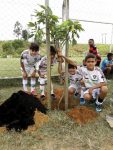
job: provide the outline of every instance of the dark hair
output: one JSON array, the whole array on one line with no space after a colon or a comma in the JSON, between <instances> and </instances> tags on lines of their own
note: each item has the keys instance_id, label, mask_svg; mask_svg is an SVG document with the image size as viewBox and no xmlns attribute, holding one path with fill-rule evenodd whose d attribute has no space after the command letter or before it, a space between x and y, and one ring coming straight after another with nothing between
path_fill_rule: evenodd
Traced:
<instances>
[{"instance_id":1,"label":"dark hair","mask_svg":"<svg viewBox=\"0 0 113 150\"><path fill-rule=\"evenodd\" d=\"M51 55L55 55L56 54L56 50L54 46L50 46L50 53Z\"/></svg>"},{"instance_id":2,"label":"dark hair","mask_svg":"<svg viewBox=\"0 0 113 150\"><path fill-rule=\"evenodd\" d=\"M70 64L68 64L68 69L75 69L76 68L77 70L77 66Z\"/></svg>"},{"instance_id":3,"label":"dark hair","mask_svg":"<svg viewBox=\"0 0 113 150\"><path fill-rule=\"evenodd\" d=\"M94 42L94 39L88 39L90 40Z\"/></svg>"},{"instance_id":4,"label":"dark hair","mask_svg":"<svg viewBox=\"0 0 113 150\"><path fill-rule=\"evenodd\" d=\"M96 61L96 56L93 54L88 54L85 58L85 62L90 58L94 58Z\"/></svg>"},{"instance_id":5,"label":"dark hair","mask_svg":"<svg viewBox=\"0 0 113 150\"><path fill-rule=\"evenodd\" d=\"M107 56L108 59L110 57L113 56L113 53L108 53Z\"/></svg>"},{"instance_id":6,"label":"dark hair","mask_svg":"<svg viewBox=\"0 0 113 150\"><path fill-rule=\"evenodd\" d=\"M35 51L39 51L39 45L35 43L31 43L31 45L29 47L30 50Z\"/></svg>"}]
</instances>

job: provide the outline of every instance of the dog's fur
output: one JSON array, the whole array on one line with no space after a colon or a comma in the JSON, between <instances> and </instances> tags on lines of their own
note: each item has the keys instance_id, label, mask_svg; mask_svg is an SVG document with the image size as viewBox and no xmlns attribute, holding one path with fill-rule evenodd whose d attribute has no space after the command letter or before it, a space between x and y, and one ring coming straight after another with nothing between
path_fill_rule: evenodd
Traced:
<instances>
[{"instance_id":1,"label":"dog's fur","mask_svg":"<svg viewBox=\"0 0 113 150\"><path fill-rule=\"evenodd\" d=\"M37 109L43 113L46 114L47 110L35 96L31 95L28 94L22 91L20 91L16 93L13 93L11 97L7 99L4 103L0 105L0 126L7 126L5 127L9 130L14 129L17 131L19 131L27 129L29 125L33 125L34 124L34 120L33 117L36 109Z\"/></svg>"}]
</instances>

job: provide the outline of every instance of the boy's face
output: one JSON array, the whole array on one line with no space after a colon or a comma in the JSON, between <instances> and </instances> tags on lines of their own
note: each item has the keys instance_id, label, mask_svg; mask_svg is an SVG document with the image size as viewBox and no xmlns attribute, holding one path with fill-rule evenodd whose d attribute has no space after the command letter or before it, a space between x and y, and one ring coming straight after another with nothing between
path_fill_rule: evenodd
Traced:
<instances>
[{"instance_id":1,"label":"boy's face","mask_svg":"<svg viewBox=\"0 0 113 150\"><path fill-rule=\"evenodd\" d=\"M108 56L108 60L113 60L113 55L109 57Z\"/></svg>"},{"instance_id":2,"label":"boy's face","mask_svg":"<svg viewBox=\"0 0 113 150\"><path fill-rule=\"evenodd\" d=\"M35 56L39 54L39 51L36 51L30 50L30 54L31 56Z\"/></svg>"},{"instance_id":3,"label":"boy's face","mask_svg":"<svg viewBox=\"0 0 113 150\"><path fill-rule=\"evenodd\" d=\"M51 63L55 57L55 55L51 55Z\"/></svg>"},{"instance_id":4,"label":"boy's face","mask_svg":"<svg viewBox=\"0 0 113 150\"><path fill-rule=\"evenodd\" d=\"M69 68L68 71L70 75L74 75L76 72L76 68Z\"/></svg>"},{"instance_id":5,"label":"boy's face","mask_svg":"<svg viewBox=\"0 0 113 150\"><path fill-rule=\"evenodd\" d=\"M85 64L86 64L88 70L93 70L96 63L96 62L95 58L88 58Z\"/></svg>"},{"instance_id":6,"label":"boy's face","mask_svg":"<svg viewBox=\"0 0 113 150\"><path fill-rule=\"evenodd\" d=\"M94 44L95 43L91 40L88 41L88 42L90 46L93 46Z\"/></svg>"}]
</instances>

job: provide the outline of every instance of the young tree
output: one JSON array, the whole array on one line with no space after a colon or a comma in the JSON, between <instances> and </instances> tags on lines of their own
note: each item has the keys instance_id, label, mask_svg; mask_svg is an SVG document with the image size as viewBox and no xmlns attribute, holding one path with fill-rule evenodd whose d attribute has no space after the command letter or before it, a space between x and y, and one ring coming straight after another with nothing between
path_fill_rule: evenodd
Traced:
<instances>
[{"instance_id":1,"label":"young tree","mask_svg":"<svg viewBox=\"0 0 113 150\"><path fill-rule=\"evenodd\" d=\"M14 31L15 36L19 39L22 34L22 26L19 21L15 21L17 22L15 23L13 33Z\"/></svg>"},{"instance_id":2,"label":"young tree","mask_svg":"<svg viewBox=\"0 0 113 150\"><path fill-rule=\"evenodd\" d=\"M42 8L42 11L35 10L35 15L33 16L37 19L36 20L35 22L29 22L28 26L32 29L32 33L31 36L34 36L34 39L38 33L39 37L38 35L38 40L40 36L40 39L44 37L44 35L46 24L46 19L50 20L49 21L49 25L50 33L51 42L54 42L55 46L57 43L57 45L62 46L65 44L67 37L70 42L70 43L75 44L77 43L77 40L75 39L79 38L79 33L80 31L84 31L84 30L81 25L78 21L67 20L61 23L59 22L58 17L58 16L53 15L53 14L52 10L48 7L46 7L42 5L39 6ZM46 17L45 11L48 11L48 15ZM38 26L42 26L43 24L42 30L41 27L39 31ZM39 33L40 31L40 35Z\"/></svg>"}]
</instances>

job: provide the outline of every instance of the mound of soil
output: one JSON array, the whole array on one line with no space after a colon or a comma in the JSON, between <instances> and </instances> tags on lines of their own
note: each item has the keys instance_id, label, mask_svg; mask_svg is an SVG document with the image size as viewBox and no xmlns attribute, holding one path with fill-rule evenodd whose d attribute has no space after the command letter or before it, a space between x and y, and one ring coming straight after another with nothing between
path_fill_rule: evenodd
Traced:
<instances>
[{"instance_id":1,"label":"mound of soil","mask_svg":"<svg viewBox=\"0 0 113 150\"><path fill-rule=\"evenodd\" d=\"M90 108L85 106L80 106L82 107L72 109L71 111L66 114L73 119L76 123L80 124L84 124L88 122L93 121L98 115L94 110Z\"/></svg>"},{"instance_id":2,"label":"mound of soil","mask_svg":"<svg viewBox=\"0 0 113 150\"><path fill-rule=\"evenodd\" d=\"M54 91L56 98L56 99L51 101L51 109L54 110L54 109L65 110L65 106L64 93L63 94L64 89L62 88L56 88ZM73 98L68 100L68 108L73 108L77 105L79 104L79 98L74 98L73 96ZM42 102L45 106L47 103L47 92L46 94L46 99Z\"/></svg>"}]
</instances>

